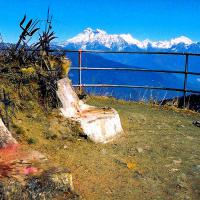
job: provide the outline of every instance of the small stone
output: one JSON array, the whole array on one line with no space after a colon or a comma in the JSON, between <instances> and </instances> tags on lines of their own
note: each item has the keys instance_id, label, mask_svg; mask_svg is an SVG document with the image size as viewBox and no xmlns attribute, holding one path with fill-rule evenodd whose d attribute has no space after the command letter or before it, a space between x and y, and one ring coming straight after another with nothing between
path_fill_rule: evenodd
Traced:
<instances>
[{"instance_id":1,"label":"small stone","mask_svg":"<svg viewBox=\"0 0 200 200\"><path fill-rule=\"evenodd\" d=\"M151 147L147 145L146 145L144 149L145 150L150 151L151 149Z\"/></svg>"},{"instance_id":2,"label":"small stone","mask_svg":"<svg viewBox=\"0 0 200 200\"><path fill-rule=\"evenodd\" d=\"M183 173L181 174L177 177L177 185L182 188L187 188L188 187L187 183L187 179L186 174Z\"/></svg>"},{"instance_id":3,"label":"small stone","mask_svg":"<svg viewBox=\"0 0 200 200\"><path fill-rule=\"evenodd\" d=\"M178 160L173 160L173 163L176 165L178 165L182 163L182 160L180 159Z\"/></svg>"},{"instance_id":4,"label":"small stone","mask_svg":"<svg viewBox=\"0 0 200 200\"><path fill-rule=\"evenodd\" d=\"M171 167L171 164L168 164L164 166L167 168Z\"/></svg>"},{"instance_id":5,"label":"small stone","mask_svg":"<svg viewBox=\"0 0 200 200\"><path fill-rule=\"evenodd\" d=\"M143 153L143 149L139 147L137 148L136 149L138 153Z\"/></svg>"},{"instance_id":6,"label":"small stone","mask_svg":"<svg viewBox=\"0 0 200 200\"><path fill-rule=\"evenodd\" d=\"M16 120L19 122L17 123L20 123L21 125L22 121L21 119Z\"/></svg>"},{"instance_id":7,"label":"small stone","mask_svg":"<svg viewBox=\"0 0 200 200\"><path fill-rule=\"evenodd\" d=\"M134 178L135 178L139 179L144 178L144 172L141 170L138 170L134 171L133 179Z\"/></svg>"},{"instance_id":8,"label":"small stone","mask_svg":"<svg viewBox=\"0 0 200 200\"><path fill-rule=\"evenodd\" d=\"M39 116L35 113L33 113L32 116L33 119L37 119L38 117Z\"/></svg>"},{"instance_id":9,"label":"small stone","mask_svg":"<svg viewBox=\"0 0 200 200\"><path fill-rule=\"evenodd\" d=\"M37 151L33 151L30 153L29 154L26 159L29 160L45 160L48 158L44 157L46 156L41 153Z\"/></svg>"},{"instance_id":10,"label":"small stone","mask_svg":"<svg viewBox=\"0 0 200 200\"><path fill-rule=\"evenodd\" d=\"M176 172L180 170L176 168L175 168L173 168L168 171L172 172Z\"/></svg>"},{"instance_id":11,"label":"small stone","mask_svg":"<svg viewBox=\"0 0 200 200\"><path fill-rule=\"evenodd\" d=\"M157 127L159 130L163 127L161 125L157 125Z\"/></svg>"},{"instance_id":12,"label":"small stone","mask_svg":"<svg viewBox=\"0 0 200 200\"><path fill-rule=\"evenodd\" d=\"M179 176L182 181L186 181L187 179L187 177L185 173L181 173L180 176Z\"/></svg>"},{"instance_id":13,"label":"small stone","mask_svg":"<svg viewBox=\"0 0 200 200\"><path fill-rule=\"evenodd\" d=\"M106 150L104 149L102 149L101 152L104 156L106 154Z\"/></svg>"},{"instance_id":14,"label":"small stone","mask_svg":"<svg viewBox=\"0 0 200 200\"><path fill-rule=\"evenodd\" d=\"M66 149L69 147L66 145L65 144L63 148Z\"/></svg>"},{"instance_id":15,"label":"small stone","mask_svg":"<svg viewBox=\"0 0 200 200\"><path fill-rule=\"evenodd\" d=\"M190 140L191 140L195 139L191 136L187 136L186 138Z\"/></svg>"},{"instance_id":16,"label":"small stone","mask_svg":"<svg viewBox=\"0 0 200 200\"><path fill-rule=\"evenodd\" d=\"M193 124L198 127L200 127L200 121L193 121Z\"/></svg>"},{"instance_id":17,"label":"small stone","mask_svg":"<svg viewBox=\"0 0 200 200\"><path fill-rule=\"evenodd\" d=\"M199 174L200 172L200 165L195 165L192 167L192 171L195 173Z\"/></svg>"},{"instance_id":18,"label":"small stone","mask_svg":"<svg viewBox=\"0 0 200 200\"><path fill-rule=\"evenodd\" d=\"M28 118L32 118L32 115L31 114L27 114L26 117Z\"/></svg>"},{"instance_id":19,"label":"small stone","mask_svg":"<svg viewBox=\"0 0 200 200\"><path fill-rule=\"evenodd\" d=\"M23 164L31 164L29 161L25 160L20 160L20 163Z\"/></svg>"}]
</instances>

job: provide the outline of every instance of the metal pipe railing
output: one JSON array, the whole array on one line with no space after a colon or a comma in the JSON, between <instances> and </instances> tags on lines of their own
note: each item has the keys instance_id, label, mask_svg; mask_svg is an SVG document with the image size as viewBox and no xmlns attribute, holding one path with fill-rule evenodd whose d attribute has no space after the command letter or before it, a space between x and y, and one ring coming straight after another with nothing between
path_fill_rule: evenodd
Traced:
<instances>
[{"instance_id":1,"label":"metal pipe railing","mask_svg":"<svg viewBox=\"0 0 200 200\"><path fill-rule=\"evenodd\" d=\"M185 63L184 78L184 84L183 88L184 92L184 102L183 100L184 104L183 107L186 107L186 100L187 86L188 71L188 65L189 57L187 54L185 57Z\"/></svg>"},{"instance_id":2,"label":"metal pipe railing","mask_svg":"<svg viewBox=\"0 0 200 200\"><path fill-rule=\"evenodd\" d=\"M79 50L78 53L78 58L79 72L79 90L81 94L82 92L82 50Z\"/></svg>"},{"instance_id":3,"label":"metal pipe railing","mask_svg":"<svg viewBox=\"0 0 200 200\"><path fill-rule=\"evenodd\" d=\"M200 91L190 90L186 90L178 88L174 88L160 87L150 86L146 86L130 85L123 85L119 84L121 85L115 84L82 84L82 87L109 87L124 88L142 89L146 89L159 90L164 90L173 91L182 92L186 91L187 92L191 92L200 94ZM75 87L79 87L81 85L77 84L72 85Z\"/></svg>"},{"instance_id":4,"label":"metal pipe railing","mask_svg":"<svg viewBox=\"0 0 200 200\"><path fill-rule=\"evenodd\" d=\"M158 90L167 90L183 92L184 100L184 108L186 105L186 98L187 92L200 94L200 89L199 91L191 90L187 89L188 75L193 75L200 76L200 72L193 72L189 70L189 56L200 56L200 53L172 52L149 52L143 51L145 52L127 51L108 51L86 50L68 50L50 49L49 52L54 53L78 53L78 67L72 67L71 70L79 70L79 84L75 85L73 85L79 87L80 92L82 92L82 88L85 87L111 87L132 88L136 88L134 89L140 88ZM184 56L185 58L185 62L184 69L183 71L173 70L148 69L130 68L114 67L116 68L110 67L83 67L82 64L82 59L83 53L108 54L135 54L142 55L140 54L149 55L165 55ZM129 85L107 84L86 84L82 83L82 70L116 70L138 72L146 72L159 73L180 74L184 75L183 86L181 89L177 88L157 87L153 86L147 86ZM0 49L0 51L4 51L9 49L4 48L6 49ZM27 51L34 51L31 49L27 49Z\"/></svg>"},{"instance_id":5,"label":"metal pipe railing","mask_svg":"<svg viewBox=\"0 0 200 200\"><path fill-rule=\"evenodd\" d=\"M110 67L82 67L79 63L79 67L74 67L70 69L73 70L79 70L79 76L82 76L82 72L81 74L80 71L85 70L113 70L139 72L145 72L160 73L179 74L183 74L184 76L183 84L183 88L174 88L162 87L148 86L128 85L108 84L85 84L79 81L79 85L75 85L73 86L78 86L79 88L86 87L104 87L133 88L135 89L140 88L144 89L161 90L167 90L172 91L183 92L184 103L184 107L186 107L186 100L187 92L200 94L200 91L192 90L187 89L188 74L189 75L195 75L200 76L200 72L195 72L189 71L189 56L200 56L200 54L194 53L188 53L182 52L184 53L172 52L138 52L118 51L119 52L113 51L102 51L84 50L80 51L70 50L65 50L66 53L73 52L78 52L79 54L86 53L103 53L124 54L135 54L156 55L167 55L184 56L185 58L185 63L184 70L182 71L172 70L148 69L130 68L114 67L116 68ZM78 57L82 59L82 54ZM79 80L82 80L82 77L79 77Z\"/></svg>"}]
</instances>

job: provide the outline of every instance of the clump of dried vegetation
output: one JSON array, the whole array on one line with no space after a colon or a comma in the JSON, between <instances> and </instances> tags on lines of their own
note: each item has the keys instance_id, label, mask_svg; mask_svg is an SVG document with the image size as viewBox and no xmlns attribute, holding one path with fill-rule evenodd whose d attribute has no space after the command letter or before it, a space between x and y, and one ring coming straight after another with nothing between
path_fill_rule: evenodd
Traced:
<instances>
[{"instance_id":1,"label":"clump of dried vegetation","mask_svg":"<svg viewBox=\"0 0 200 200\"><path fill-rule=\"evenodd\" d=\"M60 102L56 95L57 85L57 80L61 78L67 74L70 65L70 61L66 59L64 55L61 53L54 54L50 52L50 42L56 38L53 30L52 29L52 17L48 11L45 27L43 31L39 27L40 21L31 19L27 21L27 16L25 15L19 25L22 31L16 44L7 45L6 47L0 48L0 76L1 82L0 87L1 91L0 104L0 116L8 126L10 108L21 109L27 109L27 105L34 107L34 101L37 101L44 111L48 111L60 106ZM29 44L32 38L37 36L38 34L38 38L35 43ZM10 94L11 96L14 101L11 101Z\"/></svg>"},{"instance_id":2,"label":"clump of dried vegetation","mask_svg":"<svg viewBox=\"0 0 200 200\"><path fill-rule=\"evenodd\" d=\"M27 16L25 15L19 25L22 30L17 43L0 48L0 118L9 129L20 145L21 152L31 152L42 141L45 143L56 139L61 140L71 137L77 130L73 131L73 123L71 127L69 122L63 119L56 108L60 107L60 102L56 95L57 85L57 80L67 75L70 65L70 61L65 58L61 53L57 54L50 53L50 42L56 38L52 26L52 16L48 13L44 31L39 28L39 20L35 20L31 19L27 21ZM43 173L35 176L30 176L26 177L26 185L22 180L15 163L19 159L16 155L15 161L9 160L4 163L3 158L8 156L3 157L0 151L0 178L2 178L0 182L0 199L16 199L20 196L21 199L39 199L41 194L48 199L60 198L71 199L78 199L78 195L73 192L71 186L68 188L68 183L63 182L69 174L63 173L61 177L57 177L60 172L55 172L55 181L49 186L50 181L43 183L43 179L47 180ZM59 167L51 161L49 165L38 161L39 169L44 170L52 166ZM39 37L34 44L29 44L31 39L37 36L37 33ZM26 158L20 157L21 161L27 162ZM28 165L37 165L37 163L32 162ZM50 171L51 175L54 175L54 172ZM16 176L20 181L18 182Z\"/></svg>"}]
</instances>

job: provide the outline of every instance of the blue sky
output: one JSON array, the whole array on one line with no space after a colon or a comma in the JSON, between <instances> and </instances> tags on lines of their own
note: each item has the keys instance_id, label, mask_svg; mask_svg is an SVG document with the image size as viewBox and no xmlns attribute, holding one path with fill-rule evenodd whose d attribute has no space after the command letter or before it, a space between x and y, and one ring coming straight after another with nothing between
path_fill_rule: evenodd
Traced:
<instances>
[{"instance_id":1,"label":"blue sky","mask_svg":"<svg viewBox=\"0 0 200 200\"><path fill-rule=\"evenodd\" d=\"M184 35L195 41L200 41L200 0L0 0L1 9L0 16L0 33L2 33L4 40L7 41L13 42L17 40L20 30L18 24L25 13L30 17L41 19L45 19L48 6L50 7L54 17L54 28L60 41L65 40L77 34L87 27L104 29L109 33L129 33L138 39L164 40Z\"/></svg>"}]
</instances>

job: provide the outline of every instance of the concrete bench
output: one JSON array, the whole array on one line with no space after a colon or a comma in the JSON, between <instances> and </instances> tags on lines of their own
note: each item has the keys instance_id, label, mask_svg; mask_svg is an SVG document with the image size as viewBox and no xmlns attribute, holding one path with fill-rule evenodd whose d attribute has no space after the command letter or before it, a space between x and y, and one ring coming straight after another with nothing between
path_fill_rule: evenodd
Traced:
<instances>
[{"instance_id":1,"label":"concrete bench","mask_svg":"<svg viewBox=\"0 0 200 200\"><path fill-rule=\"evenodd\" d=\"M58 88L57 94L62 104L61 112L64 117L73 119L79 123L84 135L85 134L93 141L99 143L106 143L114 139L123 133L123 130L121 124L120 118L116 110L112 108L98 108L86 104L80 100L72 87L70 80L67 78L63 78L57 82Z\"/></svg>"}]
</instances>

